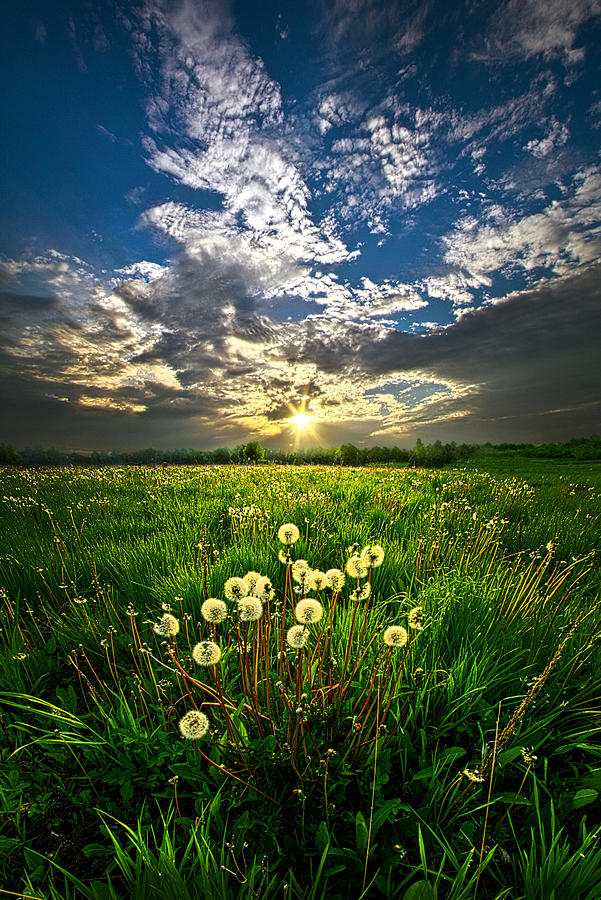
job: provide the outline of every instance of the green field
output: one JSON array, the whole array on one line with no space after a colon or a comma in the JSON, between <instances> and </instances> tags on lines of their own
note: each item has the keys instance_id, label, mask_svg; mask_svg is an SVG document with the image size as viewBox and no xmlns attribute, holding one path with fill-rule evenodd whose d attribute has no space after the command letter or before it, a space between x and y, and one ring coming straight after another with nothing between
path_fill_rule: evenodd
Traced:
<instances>
[{"instance_id":1,"label":"green field","mask_svg":"<svg viewBox=\"0 0 601 900\"><path fill-rule=\"evenodd\" d=\"M366 469L268 466L0 470L0 805L0 896L154 900L244 898L404 898L410 900L601 898L601 565L601 465L489 459L454 470ZM285 522L298 526L299 539L288 546L277 538ZM186 737L185 715L195 709L198 737ZM202 607L209 597L225 601L228 615L220 622L220 603ZM333 568L346 573L343 587L325 573ZM251 599L238 606L235 588Z\"/></svg>"}]
</instances>

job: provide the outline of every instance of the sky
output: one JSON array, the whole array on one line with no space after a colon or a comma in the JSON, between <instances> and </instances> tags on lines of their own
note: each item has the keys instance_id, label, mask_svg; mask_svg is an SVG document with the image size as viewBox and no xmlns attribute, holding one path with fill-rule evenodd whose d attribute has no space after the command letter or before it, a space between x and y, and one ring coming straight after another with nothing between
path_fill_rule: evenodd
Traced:
<instances>
[{"instance_id":1,"label":"sky","mask_svg":"<svg viewBox=\"0 0 601 900\"><path fill-rule=\"evenodd\" d=\"M267 446L412 446L416 441L554 441L601 432L601 0L445 0L307 0L291 3L208 0L23 1L5 13L1 35L0 150L0 439L20 447L37 444L71 450L234 446L255 439ZM301 409L307 425L299 429L293 417Z\"/></svg>"}]
</instances>

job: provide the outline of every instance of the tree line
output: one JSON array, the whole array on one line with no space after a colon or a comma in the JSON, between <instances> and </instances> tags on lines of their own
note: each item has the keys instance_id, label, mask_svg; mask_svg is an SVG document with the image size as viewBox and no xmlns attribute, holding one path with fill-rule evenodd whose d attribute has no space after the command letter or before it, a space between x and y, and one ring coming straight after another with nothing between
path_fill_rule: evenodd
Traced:
<instances>
[{"instance_id":1,"label":"tree line","mask_svg":"<svg viewBox=\"0 0 601 900\"><path fill-rule=\"evenodd\" d=\"M575 438L563 443L551 443L536 445L523 443L469 444L443 443L439 440L427 445L418 439L412 449L378 446L360 449L351 443L342 444L338 447L289 450L276 450L265 448L256 440L232 448L223 447L212 450L179 449L165 450L150 448L125 452L121 451L65 452L55 448L29 447L18 451L9 443L0 443L0 465L40 466L45 465L193 465L236 464L270 462L287 464L336 465L354 466L371 465L404 465L434 468L480 456L519 456L555 459L601 459L601 437L595 434L587 438Z\"/></svg>"}]
</instances>

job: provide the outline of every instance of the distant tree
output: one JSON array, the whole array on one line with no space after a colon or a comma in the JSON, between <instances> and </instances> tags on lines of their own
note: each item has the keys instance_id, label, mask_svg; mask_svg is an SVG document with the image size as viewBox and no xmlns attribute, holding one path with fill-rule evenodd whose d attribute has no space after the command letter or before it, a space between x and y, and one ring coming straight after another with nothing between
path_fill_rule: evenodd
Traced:
<instances>
[{"instance_id":1,"label":"distant tree","mask_svg":"<svg viewBox=\"0 0 601 900\"><path fill-rule=\"evenodd\" d=\"M229 449L224 447L215 449L212 454L214 463L222 464L229 463L231 458L231 454Z\"/></svg>"},{"instance_id":2,"label":"distant tree","mask_svg":"<svg viewBox=\"0 0 601 900\"><path fill-rule=\"evenodd\" d=\"M338 449L338 454L340 461L343 465L357 465L360 461L360 452L355 445L349 443L341 445Z\"/></svg>"},{"instance_id":3,"label":"distant tree","mask_svg":"<svg viewBox=\"0 0 601 900\"><path fill-rule=\"evenodd\" d=\"M257 462L264 459L265 455L265 450L259 442L255 441L250 441L244 447L242 453L243 459L248 462Z\"/></svg>"},{"instance_id":4,"label":"distant tree","mask_svg":"<svg viewBox=\"0 0 601 900\"><path fill-rule=\"evenodd\" d=\"M3 442L0 446L0 465L12 465L16 464L20 461L17 453L12 445Z\"/></svg>"}]
</instances>

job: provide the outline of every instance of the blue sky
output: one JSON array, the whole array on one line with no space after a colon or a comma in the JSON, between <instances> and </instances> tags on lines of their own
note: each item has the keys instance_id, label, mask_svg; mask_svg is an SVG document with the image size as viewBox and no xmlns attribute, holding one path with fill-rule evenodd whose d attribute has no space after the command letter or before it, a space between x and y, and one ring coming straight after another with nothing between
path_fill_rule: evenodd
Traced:
<instances>
[{"instance_id":1,"label":"blue sky","mask_svg":"<svg viewBox=\"0 0 601 900\"><path fill-rule=\"evenodd\" d=\"M458 441L557 440L601 430L599 357L601 228L601 3L597 0L533 0L455 3L342 0L281 4L145 1L130 3L28 3L10 13L2 33L0 290L3 440L77 448L231 445L251 439L285 447L297 438L290 411L302 404L314 418L304 444L412 445L417 437Z\"/></svg>"}]
</instances>

